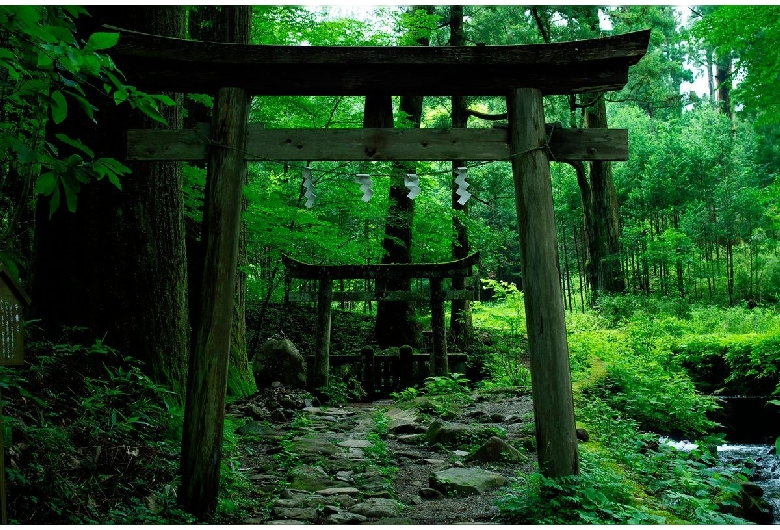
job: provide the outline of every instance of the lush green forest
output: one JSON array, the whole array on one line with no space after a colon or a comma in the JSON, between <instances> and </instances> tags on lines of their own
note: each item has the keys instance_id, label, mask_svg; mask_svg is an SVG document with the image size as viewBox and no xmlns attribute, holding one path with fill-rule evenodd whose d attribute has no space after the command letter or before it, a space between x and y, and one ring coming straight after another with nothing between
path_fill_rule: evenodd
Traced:
<instances>
[{"instance_id":1,"label":"lush green forest","mask_svg":"<svg viewBox=\"0 0 780 530\"><path fill-rule=\"evenodd\" d=\"M579 444L580 476L561 479L525 472L499 502L503 522L582 523L718 523L743 521L749 470L715 471L716 445L724 439L713 415L716 394L773 396L780 387L780 315L780 147L780 61L771 47L780 40L780 9L776 6L636 6L427 6L360 9L289 6L1 7L0 17L0 263L33 300L26 312L27 365L2 368L9 520L23 524L105 522L240 522L251 516L265 518L277 488L256 489L240 471L245 451L235 418L225 421L218 505L196 509L177 507L188 370L203 316L201 304L208 224L208 171L203 163L127 161L127 129L190 128L211 120L215 94L158 94L139 90L110 57L119 37L105 25L181 39L286 46L473 46L543 44L601 38L650 28L650 46L622 90L544 97L545 119L562 127L628 129L629 155L627 162L551 162L560 286L565 309L577 424L591 433L588 443ZM440 400L430 415L443 417L469 402L468 391L531 393L517 208L511 163L474 160L439 162L248 162L244 184L226 388L229 403L258 395L251 360L261 344L271 338L290 338L304 355L314 354L315 303L290 303L291 294L316 293L316 282L287 278L282 256L317 265L450 262L480 252L474 276L445 287L473 291L473 299L447 302L449 351L467 353L468 380L441 374L416 390L397 389L395 403L415 407L417 393ZM370 122L371 96L260 96L252 98L248 119L267 128L356 129L372 126L432 129L507 127L506 98L392 95L393 111L380 125ZM422 353L432 321L427 303L336 302L331 353L357 355L365 344L387 353L407 344ZM362 397L347 375L314 392L321 400ZM697 453L678 452L657 443L659 435L704 440ZM340 290L372 290L364 280L341 280ZM395 288L426 288L422 280L406 281ZM295 431L303 423L299 416L279 428ZM467 195L458 167L467 167Z\"/></svg>"}]
</instances>

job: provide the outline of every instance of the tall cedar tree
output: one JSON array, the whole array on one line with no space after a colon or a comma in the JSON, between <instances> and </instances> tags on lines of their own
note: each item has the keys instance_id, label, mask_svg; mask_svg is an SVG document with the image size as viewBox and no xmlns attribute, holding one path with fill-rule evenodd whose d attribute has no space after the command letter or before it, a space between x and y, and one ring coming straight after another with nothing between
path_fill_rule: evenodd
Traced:
<instances>
[{"instance_id":1,"label":"tall cedar tree","mask_svg":"<svg viewBox=\"0 0 780 530\"><path fill-rule=\"evenodd\" d=\"M385 235L383 241L384 256L381 263L411 263L412 227L414 216L414 201L408 198L408 191L404 183L404 174L414 172L414 165L397 163L393 172L389 193L389 203L385 226ZM412 306L406 301L380 301L377 305L377 314L374 337L378 344L383 348L408 344L414 346L419 345L419 331L415 326ZM371 95L366 98L364 121L364 127L393 127L392 105L390 95ZM402 95L400 99L400 111L406 115L409 121L419 128L422 114L423 96ZM386 282L383 287L389 290L409 290L411 286L410 278L397 278ZM429 38L425 36L416 39L418 45L429 46ZM428 15L433 13L433 6L411 8L412 12L418 9L424 9Z\"/></svg>"},{"instance_id":2,"label":"tall cedar tree","mask_svg":"<svg viewBox=\"0 0 780 530\"><path fill-rule=\"evenodd\" d=\"M473 324L471 316L471 306L469 300L452 300L451 305L450 334L454 343L462 347L466 345L473 332ZM464 221L459 216L454 215L452 220L454 236L452 248L452 255L454 260L465 258L470 252L468 231ZM463 25L463 6L450 6L450 46L465 46L465 35ZM466 128L468 119L466 96L452 96L452 128ZM468 203L462 205L458 201L459 197L456 192L458 187L453 181L451 203L454 212L459 212L464 217L468 215ZM462 290L466 288L466 278L452 278L452 290ZM453 176L458 168L468 165L466 160L452 160Z\"/></svg>"},{"instance_id":3,"label":"tall cedar tree","mask_svg":"<svg viewBox=\"0 0 780 530\"><path fill-rule=\"evenodd\" d=\"M169 385L180 394L184 387L189 340L189 327L187 307L187 275L184 236L181 163L168 162L129 163L133 174L122 180L122 192L104 180L85 186L80 193L77 212L72 214L59 209L49 220L47 200L38 200L34 277L31 288L34 299L34 315L46 325L85 326L97 338L144 362L150 375L156 382ZM95 91L91 99L99 108L93 124L74 109L60 130L90 146L97 154L124 160L126 129L163 127L140 113L117 108L112 101ZM78 36L84 40L103 23L147 33L176 37L184 37L184 8L177 6L93 6L89 8L92 17L79 18ZM171 128L180 127L181 114L179 105L161 109Z\"/></svg>"},{"instance_id":4,"label":"tall cedar tree","mask_svg":"<svg viewBox=\"0 0 780 530\"><path fill-rule=\"evenodd\" d=\"M613 179L611 162L593 161L588 163L589 169L589 179L584 179L580 174L578 181L580 186L583 206L587 258L585 270L592 294L592 300L594 303L599 293L615 293L624 291L624 278L619 254L620 248L620 236L617 195ZM586 128L608 128L604 91L581 96L580 102L584 110ZM581 22L589 25L591 33L595 35L599 33L599 15L597 6L590 6L586 11L586 19Z\"/></svg>"},{"instance_id":5,"label":"tall cedar tree","mask_svg":"<svg viewBox=\"0 0 780 530\"><path fill-rule=\"evenodd\" d=\"M244 271L247 262L246 243L246 224L242 222L238 250L238 268L236 272L236 287L234 312L231 330L230 369L228 388L229 394L241 397L250 393L255 389L253 373L249 365L246 338L246 275ZM251 32L252 6L198 6L190 8L188 23L189 38L204 41L249 44ZM205 255L200 233L200 227L194 227L187 234L187 250L189 281L190 315L193 330L197 329L200 283L202 278ZM198 101L188 99L186 103L187 111L186 127L191 127L200 122L211 123L211 110ZM246 199L244 197L241 211L246 211Z\"/></svg>"}]
</instances>

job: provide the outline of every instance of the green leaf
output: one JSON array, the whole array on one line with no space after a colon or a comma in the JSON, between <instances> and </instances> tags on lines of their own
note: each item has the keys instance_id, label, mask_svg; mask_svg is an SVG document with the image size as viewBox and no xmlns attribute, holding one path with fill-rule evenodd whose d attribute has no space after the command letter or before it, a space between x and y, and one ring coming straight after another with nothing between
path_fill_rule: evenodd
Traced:
<instances>
[{"instance_id":1,"label":"green leaf","mask_svg":"<svg viewBox=\"0 0 780 530\"><path fill-rule=\"evenodd\" d=\"M43 50L38 50L37 55L37 66L40 68L47 69L53 67L53 60L47 52Z\"/></svg>"},{"instance_id":2,"label":"green leaf","mask_svg":"<svg viewBox=\"0 0 780 530\"><path fill-rule=\"evenodd\" d=\"M152 99L147 97L142 99L138 101L137 106L144 114L156 121L166 125L168 124L166 119L162 116L157 108L155 103Z\"/></svg>"},{"instance_id":3,"label":"green leaf","mask_svg":"<svg viewBox=\"0 0 780 530\"><path fill-rule=\"evenodd\" d=\"M777 454L780 454L780 437L778 437L775 441L775 449Z\"/></svg>"},{"instance_id":4,"label":"green leaf","mask_svg":"<svg viewBox=\"0 0 780 530\"><path fill-rule=\"evenodd\" d=\"M94 121L94 108L87 99L80 95L70 91L66 91L79 105L85 113L90 119Z\"/></svg>"},{"instance_id":5,"label":"green leaf","mask_svg":"<svg viewBox=\"0 0 780 530\"><path fill-rule=\"evenodd\" d=\"M79 140L75 140L64 134L59 133L54 136L62 142L73 147L86 154L89 158L94 158L94 152L81 142Z\"/></svg>"},{"instance_id":6,"label":"green leaf","mask_svg":"<svg viewBox=\"0 0 780 530\"><path fill-rule=\"evenodd\" d=\"M58 179L54 172L50 171L39 176L35 184L35 192L46 196L51 195L54 191L58 183Z\"/></svg>"},{"instance_id":7,"label":"green leaf","mask_svg":"<svg viewBox=\"0 0 780 530\"><path fill-rule=\"evenodd\" d=\"M63 122L67 115L67 103L63 94L58 89L51 94L52 103L51 110L52 118L56 125Z\"/></svg>"},{"instance_id":8,"label":"green leaf","mask_svg":"<svg viewBox=\"0 0 780 530\"><path fill-rule=\"evenodd\" d=\"M77 202L77 189L74 189L69 182L68 179L62 179L63 189L65 193L66 198L66 202L68 210L72 213L76 212ZM73 182L74 187L79 185L75 182Z\"/></svg>"},{"instance_id":9,"label":"green leaf","mask_svg":"<svg viewBox=\"0 0 780 530\"><path fill-rule=\"evenodd\" d=\"M60 201L60 195L59 186L56 186L53 193L50 199L49 216L50 220L54 212L58 209Z\"/></svg>"},{"instance_id":10,"label":"green leaf","mask_svg":"<svg viewBox=\"0 0 780 530\"><path fill-rule=\"evenodd\" d=\"M163 94L161 95L154 95L150 97L152 97L158 101L159 101L167 106L175 106L176 102L168 96Z\"/></svg>"},{"instance_id":11,"label":"green leaf","mask_svg":"<svg viewBox=\"0 0 780 530\"><path fill-rule=\"evenodd\" d=\"M119 39L119 33L96 32L91 35L85 47L85 50L90 51L101 50L110 48L116 45Z\"/></svg>"},{"instance_id":12,"label":"green leaf","mask_svg":"<svg viewBox=\"0 0 780 530\"><path fill-rule=\"evenodd\" d=\"M115 91L113 96L115 104L118 105L125 101L128 97L128 92L123 89L119 89Z\"/></svg>"}]
</instances>

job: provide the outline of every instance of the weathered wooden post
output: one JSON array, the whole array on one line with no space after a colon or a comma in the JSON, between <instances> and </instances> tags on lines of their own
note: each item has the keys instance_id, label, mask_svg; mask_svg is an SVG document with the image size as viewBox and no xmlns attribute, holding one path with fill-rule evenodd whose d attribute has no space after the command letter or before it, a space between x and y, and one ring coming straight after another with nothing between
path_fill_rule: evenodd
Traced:
<instances>
[{"instance_id":1,"label":"weathered wooden post","mask_svg":"<svg viewBox=\"0 0 780 530\"><path fill-rule=\"evenodd\" d=\"M16 282L3 265L0 265L0 366L15 366L24 364L24 340L22 320L22 313L25 307L30 305L31 299L24 290ZM1 408L0 410L0 520L3 525L7 524L7 512L6 489L4 455L5 449L5 434Z\"/></svg>"},{"instance_id":2,"label":"weathered wooden post","mask_svg":"<svg viewBox=\"0 0 780 530\"><path fill-rule=\"evenodd\" d=\"M235 290L235 282L245 166L246 131L250 98L245 90L238 88L220 88L215 99L212 125L212 140L208 161L208 174L205 198L206 208L204 217L206 257L201 292L200 312L190 359L183 429L181 470L182 482L179 492L179 501L188 512L198 515L213 513L216 509L219 485L231 327Z\"/></svg>"},{"instance_id":3,"label":"weathered wooden post","mask_svg":"<svg viewBox=\"0 0 780 530\"><path fill-rule=\"evenodd\" d=\"M399 380L401 389L408 388L414 384L413 370L414 372L413 348L407 344L399 348Z\"/></svg>"},{"instance_id":4,"label":"weathered wooden post","mask_svg":"<svg viewBox=\"0 0 780 530\"><path fill-rule=\"evenodd\" d=\"M369 399L373 398L375 386L374 357L374 349L370 346L364 346L361 351L361 365L362 369L361 372L362 385Z\"/></svg>"},{"instance_id":5,"label":"weathered wooden post","mask_svg":"<svg viewBox=\"0 0 780 530\"><path fill-rule=\"evenodd\" d=\"M315 389L328 386L329 378L329 351L331 331L331 305L333 297L333 282L331 278L322 276L319 280L319 285L317 303L317 319L313 381L310 386Z\"/></svg>"},{"instance_id":6,"label":"weathered wooden post","mask_svg":"<svg viewBox=\"0 0 780 530\"><path fill-rule=\"evenodd\" d=\"M511 150L520 243L527 331L529 346L538 458L540 469L545 476L554 477L578 474L578 458L570 367L565 322L565 315L559 281L557 240L545 127L542 92L537 89L512 89L507 98Z\"/></svg>"},{"instance_id":7,"label":"weathered wooden post","mask_svg":"<svg viewBox=\"0 0 780 530\"><path fill-rule=\"evenodd\" d=\"M446 338L444 296L442 285L442 277L430 278L431 314L431 323L433 334L433 344L431 356L431 374L435 376L441 376L449 374Z\"/></svg>"}]
</instances>

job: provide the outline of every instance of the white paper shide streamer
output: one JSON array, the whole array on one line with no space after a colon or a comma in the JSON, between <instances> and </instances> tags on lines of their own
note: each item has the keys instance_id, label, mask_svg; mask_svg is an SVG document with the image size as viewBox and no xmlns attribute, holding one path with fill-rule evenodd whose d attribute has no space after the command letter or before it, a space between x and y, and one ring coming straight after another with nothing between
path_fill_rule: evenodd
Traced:
<instances>
[{"instance_id":1,"label":"white paper shide streamer","mask_svg":"<svg viewBox=\"0 0 780 530\"><path fill-rule=\"evenodd\" d=\"M404 181L405 186L410 190L407 197L413 201L420 191L419 183L419 179L417 175L413 173L408 173L405 178Z\"/></svg>"},{"instance_id":2,"label":"white paper shide streamer","mask_svg":"<svg viewBox=\"0 0 780 530\"><path fill-rule=\"evenodd\" d=\"M311 168L307 166L303 170L303 176L304 180L303 185L305 189L304 195L307 200L305 204L306 208L311 209L316 199L316 196L313 191L313 185L311 173Z\"/></svg>"},{"instance_id":3,"label":"white paper shide streamer","mask_svg":"<svg viewBox=\"0 0 780 530\"><path fill-rule=\"evenodd\" d=\"M468 176L468 167L457 167L456 169L457 175L455 179L455 182L458 186L456 193L459 197L457 202L463 206L469 199L471 195L467 190L469 183L465 180Z\"/></svg>"},{"instance_id":4,"label":"white paper shide streamer","mask_svg":"<svg viewBox=\"0 0 780 530\"><path fill-rule=\"evenodd\" d=\"M370 200L373 195L373 183L369 174L357 174L355 177L355 182L359 183L363 194L362 200L365 202L371 201Z\"/></svg>"}]
</instances>

